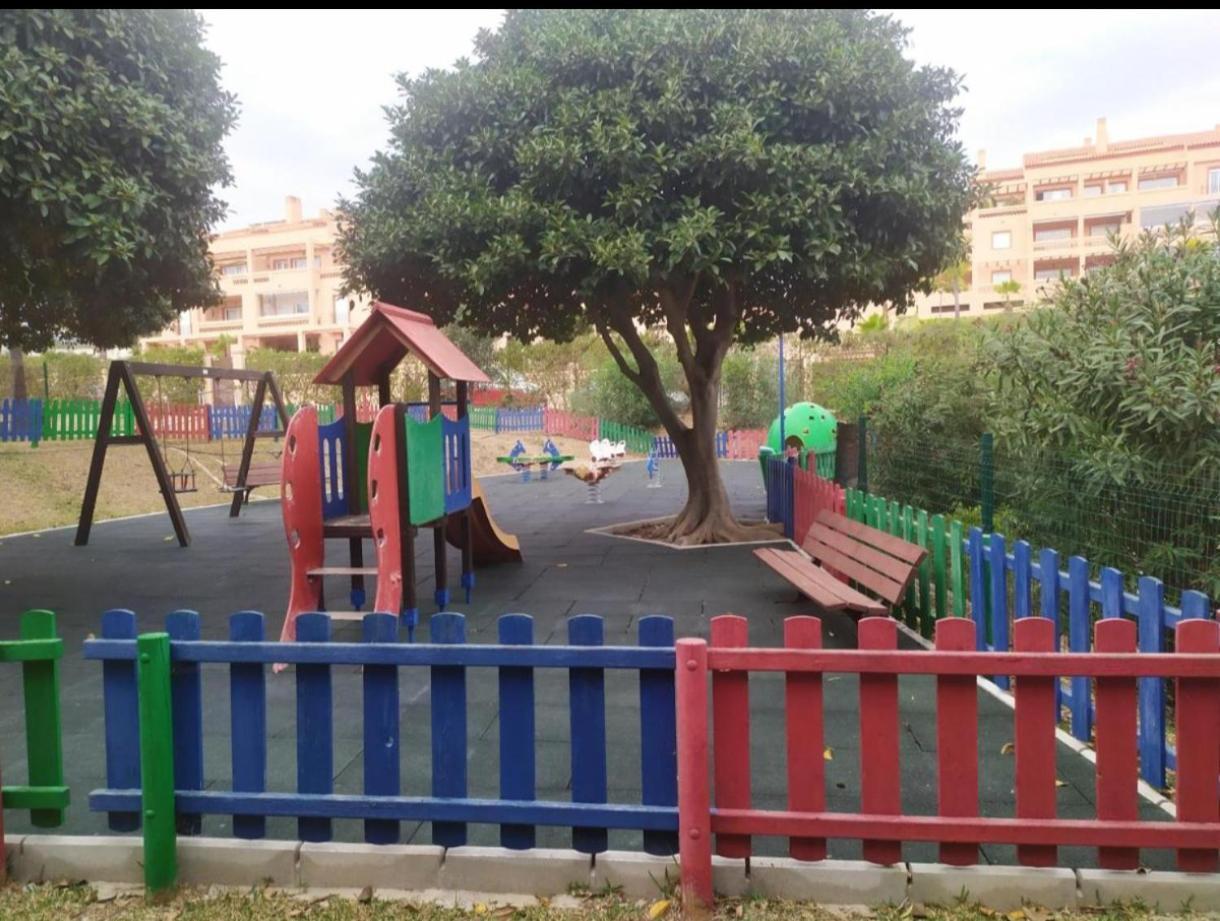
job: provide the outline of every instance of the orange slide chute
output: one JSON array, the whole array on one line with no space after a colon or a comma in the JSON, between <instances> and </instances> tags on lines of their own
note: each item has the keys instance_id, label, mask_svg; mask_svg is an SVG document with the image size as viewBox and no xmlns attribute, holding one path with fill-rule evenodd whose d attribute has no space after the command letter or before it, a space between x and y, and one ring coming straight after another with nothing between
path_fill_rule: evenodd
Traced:
<instances>
[{"instance_id":1,"label":"orange slide chute","mask_svg":"<svg viewBox=\"0 0 1220 921\"><path fill-rule=\"evenodd\" d=\"M473 538L473 561L477 565L505 562L520 562L522 557L517 536L503 531L491 516L479 479L474 476L472 483L472 497L470 509L471 527ZM462 545L461 516L452 516L447 523L446 532L448 541L459 549Z\"/></svg>"}]
</instances>

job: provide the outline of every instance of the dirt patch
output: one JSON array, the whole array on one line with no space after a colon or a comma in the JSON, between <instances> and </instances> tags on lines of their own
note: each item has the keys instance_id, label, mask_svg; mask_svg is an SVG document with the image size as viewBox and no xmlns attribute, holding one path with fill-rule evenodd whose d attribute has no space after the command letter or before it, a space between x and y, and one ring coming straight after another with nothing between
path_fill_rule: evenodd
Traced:
<instances>
[{"instance_id":1,"label":"dirt patch","mask_svg":"<svg viewBox=\"0 0 1220 921\"><path fill-rule=\"evenodd\" d=\"M676 547L688 547L670 540L669 536L674 520L673 516L664 518L623 524L600 529L600 533L660 543ZM748 532L745 541L734 541L734 543L767 542L784 540L782 524L759 521L741 520L740 525Z\"/></svg>"}]
</instances>

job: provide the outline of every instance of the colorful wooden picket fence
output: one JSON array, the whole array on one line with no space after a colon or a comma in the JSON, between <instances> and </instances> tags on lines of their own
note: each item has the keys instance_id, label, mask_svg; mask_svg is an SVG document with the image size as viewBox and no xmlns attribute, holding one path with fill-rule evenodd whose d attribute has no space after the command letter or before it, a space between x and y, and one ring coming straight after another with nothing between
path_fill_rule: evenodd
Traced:
<instances>
[{"instance_id":1,"label":"colorful wooden picket fence","mask_svg":"<svg viewBox=\"0 0 1220 921\"><path fill-rule=\"evenodd\" d=\"M252 408L248 405L206 407L209 414L209 431L211 439L245 439L248 430ZM275 405L264 405L260 414L257 431L275 431L280 427ZM334 420L334 405L318 405L319 423L325 424ZM290 419L295 413L296 407L291 405L285 408Z\"/></svg>"},{"instance_id":2,"label":"colorful wooden picket fence","mask_svg":"<svg viewBox=\"0 0 1220 921\"><path fill-rule=\"evenodd\" d=\"M571 827L573 849L592 854L608 849L607 829L642 829L645 851L669 855L677 851L677 774L672 619L653 615L639 620L639 646L604 646L603 619L592 615L574 616L567 623L568 645L534 645L533 620L524 614L506 614L498 620L498 644L467 644L465 620L459 613L436 614L430 619L431 643L400 643L397 617L371 613L363 619L363 643L332 642L328 616L308 613L297 619L297 643L265 643L264 618L255 611L231 616L228 641L200 641L200 615L184 610L168 615L165 633L137 635L134 613L120 609L103 615L100 638L85 642L84 657L102 661L107 787L90 794L90 809L107 813L113 830L136 830L144 810L145 883L154 891L174 883L176 834L199 834L202 815L232 815L236 837L264 838L267 817L296 817L302 841L330 841L334 819L361 819L366 842L396 843L402 821L431 821L433 842L447 847L466 843L468 823L499 824L502 845L519 850L535 846L535 826ZM570 802L536 799L534 670L541 668L568 669L572 792ZM640 805L608 802L605 669L638 670L642 796ZM500 797L471 798L467 784L467 673L471 669L495 669L499 688ZM401 795L398 669L424 666L431 671L431 796ZM362 667L364 750L363 795L334 794L332 668ZM296 665L297 791L267 791L267 668L277 663ZM232 790L205 783L201 664L227 665L230 679Z\"/></svg>"},{"instance_id":3,"label":"colorful wooden picket fence","mask_svg":"<svg viewBox=\"0 0 1220 921\"><path fill-rule=\"evenodd\" d=\"M7 398L0 401L0 442L20 441L29 442L32 446L36 446L42 438L44 402L36 399L24 399L20 400Z\"/></svg>"},{"instance_id":4,"label":"colorful wooden picket fence","mask_svg":"<svg viewBox=\"0 0 1220 921\"><path fill-rule=\"evenodd\" d=\"M889 618L865 618L859 623L859 649L823 649L821 622L810 616L786 620L784 649L749 648L746 618L729 615L712 619L710 641L683 638L676 645L681 880L686 904L712 904L712 851L725 858L749 858L754 834L787 837L792 858L823 860L827 838L860 839L865 860L886 865L901 862L903 841L938 842L943 864L976 865L981 844L1016 844L1019 864L1054 867L1060 846L1095 847L1103 869L1134 869L1140 865L1140 848L1175 848L1180 870L1215 873L1220 852L1220 749L1214 732L1220 719L1220 622L1204 620L1183 621L1176 628L1173 654L1137 652L1137 625L1117 618L1097 623L1093 653L1057 652L1052 622L1033 616L1014 623L1014 653L978 652L973 621L948 617L934 626L935 649L916 655L897 649L896 622ZM1055 682L1064 673L1095 683L1098 727L1095 819L1057 819ZM1182 740L1175 793L1176 821L1140 821L1135 729L1139 712L1138 680L1176 681L1176 720ZM998 670L1015 677L1015 816L1010 818L979 816L978 678ZM902 814L898 675L928 675L936 679L938 815ZM751 801L749 673L782 673L785 681L787 809L753 809ZM859 812L827 810L823 756L823 674L842 673L859 675ZM708 714L708 678L712 697L710 728Z\"/></svg>"},{"instance_id":5,"label":"colorful wooden picket fence","mask_svg":"<svg viewBox=\"0 0 1220 921\"><path fill-rule=\"evenodd\" d=\"M647 455L653 446L654 437L652 432L639 427L599 419L598 434L599 438L613 443L624 442L628 453Z\"/></svg>"},{"instance_id":6,"label":"colorful wooden picket fence","mask_svg":"<svg viewBox=\"0 0 1220 921\"><path fill-rule=\"evenodd\" d=\"M597 417L581 415L547 407L544 411L544 427L546 434L566 437L588 442L599 439L599 427L600 421Z\"/></svg>"},{"instance_id":7,"label":"colorful wooden picket fence","mask_svg":"<svg viewBox=\"0 0 1220 921\"><path fill-rule=\"evenodd\" d=\"M526 409L498 409L496 413L494 430L497 434L505 432L517 433L522 432L542 432L544 425L544 408L540 406Z\"/></svg>"},{"instance_id":8,"label":"colorful wooden picket fence","mask_svg":"<svg viewBox=\"0 0 1220 921\"><path fill-rule=\"evenodd\" d=\"M59 662L63 654L63 641L57 636L54 612L32 609L21 614L18 640L0 640L0 662L21 663L26 745L27 783L23 785L4 785L0 791L0 883L4 880L6 867L4 843L3 809L29 809L31 822L35 827L48 828L61 826L69 800L69 788L65 785L62 746L62 727L59 694Z\"/></svg>"},{"instance_id":9,"label":"colorful wooden picket fence","mask_svg":"<svg viewBox=\"0 0 1220 921\"><path fill-rule=\"evenodd\" d=\"M1100 568L1096 579L1091 578L1092 566L1084 557L1070 556L1065 565L1060 552L1046 547L1036 554L1026 541L1008 542L1002 534L988 534L957 521L853 489L843 489L772 458L766 478L768 520L784 522L786 536L799 542L805 530L797 521L808 521L808 510L828 501L841 502L848 517L925 547L929 552L904 602L893 613L911 629L931 640L936 621L950 615L974 620L978 650L1010 651L1014 621L1036 615L1053 621L1057 647L1076 653L1089 652L1095 619L1129 618L1135 620L1140 652L1160 653L1179 622L1212 617L1211 602L1202 592L1183 591L1179 608L1165 603L1164 585L1152 577L1140 577L1136 594L1125 591L1123 574L1109 566ZM1167 738L1166 682L1152 677L1140 680L1140 720L1138 730L1141 777L1157 788L1166 787L1167 771L1175 768L1177 754ZM1086 678L1065 676L1056 686L1057 704L1067 713L1067 728L1075 738L1090 743L1094 738L1096 704ZM991 677L1000 688L1008 688L1009 678L1000 671Z\"/></svg>"}]
</instances>

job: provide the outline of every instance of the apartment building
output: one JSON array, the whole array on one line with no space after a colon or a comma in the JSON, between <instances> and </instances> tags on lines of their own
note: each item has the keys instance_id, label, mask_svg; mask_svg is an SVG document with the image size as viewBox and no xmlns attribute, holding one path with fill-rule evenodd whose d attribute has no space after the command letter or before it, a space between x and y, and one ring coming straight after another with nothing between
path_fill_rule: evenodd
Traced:
<instances>
[{"instance_id":1,"label":"apartment building","mask_svg":"<svg viewBox=\"0 0 1220 921\"><path fill-rule=\"evenodd\" d=\"M261 223L216 234L210 247L224 300L217 305L183 312L177 321L159 335L142 339L142 344L211 346L223 335L234 342L234 351L239 354L256 347L330 353L368 316L370 298L341 295L341 268L335 259L336 220L326 209L313 218L303 218L300 198L287 197L283 220Z\"/></svg>"},{"instance_id":2,"label":"apartment building","mask_svg":"<svg viewBox=\"0 0 1220 921\"><path fill-rule=\"evenodd\" d=\"M978 316L1038 302L1064 276L1077 277L1112 260L1111 235L1129 236L1177 222L1192 211L1199 225L1220 203L1220 124L1211 130L1123 141L1110 141L1105 118L1098 119L1094 138L1085 138L1079 147L1025 154L1020 168L986 171L986 152L979 151L979 180L988 191L984 204L967 215L967 231L971 240L970 275L961 288L960 299L962 315ZM954 316L954 297L949 290L918 297L917 317ZM1005 282L1016 282L1020 290L1004 292Z\"/></svg>"}]
</instances>

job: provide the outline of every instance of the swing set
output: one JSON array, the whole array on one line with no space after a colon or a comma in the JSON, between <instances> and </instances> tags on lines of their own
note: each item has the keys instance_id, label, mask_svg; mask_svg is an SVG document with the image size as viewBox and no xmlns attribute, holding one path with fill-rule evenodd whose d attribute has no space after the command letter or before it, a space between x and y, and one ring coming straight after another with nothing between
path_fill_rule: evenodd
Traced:
<instances>
[{"instance_id":1,"label":"swing set","mask_svg":"<svg viewBox=\"0 0 1220 921\"><path fill-rule=\"evenodd\" d=\"M237 518L252 489L268 483L260 465L252 465L255 438L282 438L289 420L280 390L271 371L186 366L117 360L111 362L75 539L77 547L88 544L104 462L109 445L144 445L180 547L189 546L190 536L177 495L197 492L197 473L192 452L192 435L208 437L207 431L196 431L201 424L206 430L206 416L188 417L181 426L173 420L164 397L162 378L225 380L256 384L239 467L233 470L223 462L223 438L221 443L224 480L220 490L233 493L229 516ZM135 420L135 434L117 436L112 431L120 386L124 389ZM156 380L158 426L153 423L136 380L138 375L151 376ZM186 434L182 461L170 463L169 429ZM279 425L276 429L259 431L259 424L268 396L275 407Z\"/></svg>"}]
</instances>

